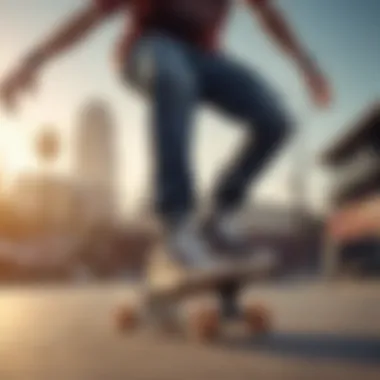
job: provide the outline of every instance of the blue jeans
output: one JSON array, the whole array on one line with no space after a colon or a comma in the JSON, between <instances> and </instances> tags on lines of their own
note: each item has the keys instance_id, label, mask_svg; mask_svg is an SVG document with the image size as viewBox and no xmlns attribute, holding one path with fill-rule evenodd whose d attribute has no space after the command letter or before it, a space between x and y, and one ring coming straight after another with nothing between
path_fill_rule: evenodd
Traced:
<instances>
[{"instance_id":1,"label":"blue jeans","mask_svg":"<svg viewBox=\"0 0 380 380\"><path fill-rule=\"evenodd\" d=\"M247 134L243 145L236 155L231 165L220 178L214 193L215 207L219 209L229 209L238 207L243 200L249 186L261 171L272 155L281 145L290 132L290 121L274 94L257 74L243 67L238 63L220 54L205 52L164 34L152 33L139 39L134 45L125 69L126 79L151 99L152 132L155 163L156 189L156 210L164 220L173 220L194 209L195 201L192 170L189 153L191 147L193 120L197 106L202 103L209 104L226 114L243 121L247 128Z\"/></svg>"}]
</instances>

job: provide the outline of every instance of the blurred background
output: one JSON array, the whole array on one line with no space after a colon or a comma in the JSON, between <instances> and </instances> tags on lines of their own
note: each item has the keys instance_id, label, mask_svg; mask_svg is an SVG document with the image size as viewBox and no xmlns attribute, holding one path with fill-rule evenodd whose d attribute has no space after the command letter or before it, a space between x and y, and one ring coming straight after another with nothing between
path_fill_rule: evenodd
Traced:
<instances>
[{"instance_id":1,"label":"blurred background","mask_svg":"<svg viewBox=\"0 0 380 380\"><path fill-rule=\"evenodd\" d=\"M358 1L336 0L305 1L295 0L278 0L279 5L307 46L313 51L333 83L335 101L332 108L322 113L315 112L308 103L305 91L290 63L272 46L243 7L236 5L225 36L226 49L248 65L260 71L284 97L301 129L296 140L286 148L252 192L241 217L246 219L258 244L279 252L286 258L281 280L302 282L293 294L302 294L303 299L288 295L289 303L277 300L284 288L272 288L262 293L277 312L286 319L285 328L314 328L318 332L379 336L379 322L380 258L380 50L378 43L380 3L375 0ZM113 293L124 294L107 287L97 288L98 301L86 295L82 308L63 297L58 310L55 295L44 305L41 300L34 304L36 285L57 284L70 287L75 284L126 281L140 276L155 237L150 210L150 158L144 102L130 89L120 84L111 66L111 46L120 29L122 20L116 17L83 44L49 67L42 79L39 94L28 97L17 118L0 112L0 278L4 310L17 309L19 327L23 311L35 310L30 323L37 323L53 309L63 318L65 307L75 315L78 311L88 321L100 305L110 305ZM48 0L2 0L0 4L0 74L4 73L63 18L81 4L76 0L56 2ZM224 154L238 143L241 136L238 126L206 109L199 111L194 162L202 207L207 204L208 191L222 166L229 158ZM324 378L358 378L362 372L325 367ZM369 346L360 346L376 362L380 357L379 341ZM289 377L304 378L300 363L289 364ZM1 332L6 331L16 314L4 320L8 312L3 311L0 320ZM346 298L333 287L342 280L351 298ZM315 311L300 323L295 314L313 310L306 305L314 305ZM319 351L334 355L326 349L335 343L318 343ZM16 293L9 293L8 285L22 286ZM27 300L20 295L26 288L33 293ZM327 286L318 291L310 290L310 282L315 286ZM375 378L379 372L373 371L365 378ZM84 321L74 325L83 332ZM243 353L240 359L233 359L244 367ZM78 370L77 378L88 378ZM348 342L342 340L337 352ZM287 364L277 364L286 372ZM237 373L231 363L230 374Z\"/></svg>"},{"instance_id":2,"label":"blurred background","mask_svg":"<svg viewBox=\"0 0 380 380\"><path fill-rule=\"evenodd\" d=\"M43 76L39 93L25 101L17 118L0 113L1 171L0 275L1 281L79 280L117 277L139 270L149 247L150 162L144 101L130 89L120 84L110 64L112 42L119 33L121 20L116 18L83 44L52 65ZM297 265L307 272L364 275L377 273L379 259L378 230L347 243L330 248L326 222L348 205L363 200L379 191L379 170L380 87L377 79L380 54L376 38L378 26L376 22L380 7L376 1L369 0L364 8L352 1L349 5L343 0L308 4L293 0L282 0L278 4L315 55L332 81L335 100L333 107L326 112L316 113L308 103L305 91L290 63L280 55L241 6L235 8L225 38L226 49L249 66L259 69L284 97L299 126L300 132L295 142L286 148L257 185L252 187L252 193L242 217L248 219L259 242L271 241L274 249L283 251L290 257L287 261L290 267ZM32 46L44 37L62 17L80 6L76 0L54 3L47 0L36 0L26 3L22 0L1 2L0 9L2 34L0 38L1 50L0 72L4 73ZM241 136L237 127L209 110L202 109L199 114L194 156L200 199L207 205L207 195L220 169L230 158L224 154L238 143ZM348 215L338 223L348 225Z\"/></svg>"}]
</instances>

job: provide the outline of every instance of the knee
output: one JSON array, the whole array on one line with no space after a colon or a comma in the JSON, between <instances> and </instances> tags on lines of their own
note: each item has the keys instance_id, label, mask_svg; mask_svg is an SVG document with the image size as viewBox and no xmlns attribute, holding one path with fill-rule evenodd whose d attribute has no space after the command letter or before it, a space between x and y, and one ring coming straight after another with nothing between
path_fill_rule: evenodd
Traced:
<instances>
[{"instance_id":1,"label":"knee","mask_svg":"<svg viewBox=\"0 0 380 380\"><path fill-rule=\"evenodd\" d=\"M291 119L290 115L286 112L282 110L278 110L278 111L273 113L272 118L269 125L272 129L275 140L280 144L284 143L290 139L293 134L294 130L294 123Z\"/></svg>"},{"instance_id":2,"label":"knee","mask_svg":"<svg viewBox=\"0 0 380 380\"><path fill-rule=\"evenodd\" d=\"M256 126L255 131L255 135L259 140L264 141L277 146L282 145L288 141L293 135L295 130L294 125L295 125L290 115L284 110L279 108L273 107L272 109L262 114L260 118L257 118L255 121Z\"/></svg>"}]
</instances>

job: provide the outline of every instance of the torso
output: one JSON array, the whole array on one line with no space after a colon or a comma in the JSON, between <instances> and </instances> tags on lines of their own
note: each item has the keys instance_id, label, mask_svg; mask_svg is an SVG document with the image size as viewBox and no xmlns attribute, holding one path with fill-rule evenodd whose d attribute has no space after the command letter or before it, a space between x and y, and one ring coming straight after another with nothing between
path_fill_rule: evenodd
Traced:
<instances>
[{"instance_id":1,"label":"torso","mask_svg":"<svg viewBox=\"0 0 380 380\"><path fill-rule=\"evenodd\" d=\"M223 23L227 15L232 2L231 0L132 0L129 3L127 14L132 16L128 20L128 25L122 39L119 53L125 57L131 44L142 35L152 30L158 30L172 35L177 38L203 49L212 50L217 48L219 41L219 34Z\"/></svg>"}]
</instances>

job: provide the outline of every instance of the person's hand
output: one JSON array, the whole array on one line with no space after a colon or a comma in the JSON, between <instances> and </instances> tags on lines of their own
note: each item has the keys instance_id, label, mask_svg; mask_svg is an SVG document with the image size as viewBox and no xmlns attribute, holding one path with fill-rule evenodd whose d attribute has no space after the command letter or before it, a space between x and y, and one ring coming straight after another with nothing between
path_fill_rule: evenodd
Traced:
<instances>
[{"instance_id":1,"label":"person's hand","mask_svg":"<svg viewBox=\"0 0 380 380\"><path fill-rule=\"evenodd\" d=\"M327 108L331 105L332 99L330 84L326 77L323 74L315 63L310 61L302 66L302 70L305 82L311 98L313 102L317 107L322 108Z\"/></svg>"},{"instance_id":2,"label":"person's hand","mask_svg":"<svg viewBox=\"0 0 380 380\"><path fill-rule=\"evenodd\" d=\"M12 111L16 108L20 96L23 92L32 91L35 87L35 82L41 59L36 55L35 56L31 56L21 62L19 66L8 74L0 84L0 101L7 110Z\"/></svg>"}]
</instances>

